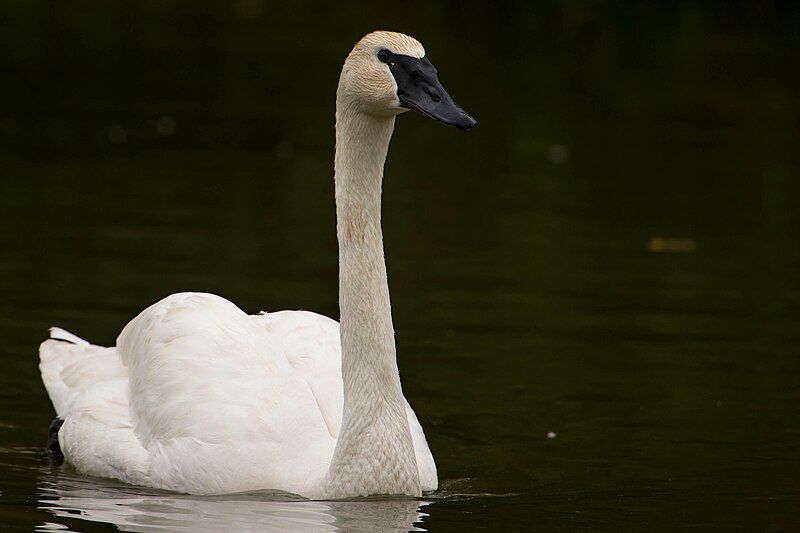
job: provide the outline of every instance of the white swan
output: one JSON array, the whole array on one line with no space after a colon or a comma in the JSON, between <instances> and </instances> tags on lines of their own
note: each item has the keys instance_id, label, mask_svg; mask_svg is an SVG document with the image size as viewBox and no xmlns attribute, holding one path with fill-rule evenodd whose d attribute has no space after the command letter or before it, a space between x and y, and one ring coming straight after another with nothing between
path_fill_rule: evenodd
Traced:
<instances>
[{"instance_id":1,"label":"white swan","mask_svg":"<svg viewBox=\"0 0 800 533\"><path fill-rule=\"evenodd\" d=\"M141 312L120 332L116 347L100 348L56 327L40 348L40 370L58 417L51 429L51 447L82 473L190 494L219 494L264 489L282 490L318 500L378 494L401 494L415 496L438 487L436 467L419 422L402 393L398 371L380 222L382 171L396 116L409 108L461 129L470 129L476 122L458 107L441 86L421 44L410 36L389 32L373 32L358 42L344 63L337 90L335 176L340 269L340 325L331 319L306 311L286 311L249 316L229 301L211 294L187 293L173 294Z\"/></svg>"}]
</instances>

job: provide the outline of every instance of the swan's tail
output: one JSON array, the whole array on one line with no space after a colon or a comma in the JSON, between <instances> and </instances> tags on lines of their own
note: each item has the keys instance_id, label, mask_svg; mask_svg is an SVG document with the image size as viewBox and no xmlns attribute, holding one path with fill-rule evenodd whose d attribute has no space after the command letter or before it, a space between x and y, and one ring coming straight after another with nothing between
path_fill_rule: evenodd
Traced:
<instances>
[{"instance_id":1,"label":"swan's tail","mask_svg":"<svg viewBox=\"0 0 800 533\"><path fill-rule=\"evenodd\" d=\"M114 348L105 348L93 345L77 336L62 329L54 327L50 329L50 338L42 343L39 348L40 360L39 366L44 384L58 417L63 418L73 400L83 392L96 384L118 376L120 364L117 357L109 356L108 351L114 352Z\"/></svg>"},{"instance_id":2,"label":"swan's tail","mask_svg":"<svg viewBox=\"0 0 800 533\"><path fill-rule=\"evenodd\" d=\"M56 327L52 327L49 329L50 337L51 339L63 341L71 343L76 345L83 346L88 346L91 344L89 342L63 329Z\"/></svg>"},{"instance_id":3,"label":"swan's tail","mask_svg":"<svg viewBox=\"0 0 800 533\"><path fill-rule=\"evenodd\" d=\"M147 453L134 433L127 393L128 385L128 371L122 363L115 347L108 348L94 345L62 329L52 327L49 338L40 345L40 364L41 376L57 415L50 427L47 449L51 456L62 456L62 449L72 455L66 458L78 469L88 474L103 477L114 477L133 484L148 484L147 471Z\"/></svg>"}]
</instances>

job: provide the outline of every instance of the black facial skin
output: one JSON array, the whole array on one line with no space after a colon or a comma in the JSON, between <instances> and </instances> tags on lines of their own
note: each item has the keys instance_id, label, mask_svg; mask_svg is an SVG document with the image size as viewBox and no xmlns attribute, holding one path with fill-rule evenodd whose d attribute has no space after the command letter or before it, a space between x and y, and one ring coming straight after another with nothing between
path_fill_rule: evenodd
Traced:
<instances>
[{"instance_id":1,"label":"black facial skin","mask_svg":"<svg viewBox=\"0 0 800 533\"><path fill-rule=\"evenodd\" d=\"M397 84L397 92L401 107L408 108L448 125L452 125L461 130L467 131L473 128L477 123L474 119L462 110L452 99L440 83L437 76L437 71L426 57L418 58L394 53L384 49L378 52L377 56L380 61L387 64Z\"/></svg>"}]
</instances>

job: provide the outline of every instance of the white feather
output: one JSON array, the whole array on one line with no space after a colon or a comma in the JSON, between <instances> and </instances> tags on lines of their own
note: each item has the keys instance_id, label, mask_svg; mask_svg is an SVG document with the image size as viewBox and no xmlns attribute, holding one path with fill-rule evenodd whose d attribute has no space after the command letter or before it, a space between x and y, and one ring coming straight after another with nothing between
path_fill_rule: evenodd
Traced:
<instances>
[{"instance_id":1,"label":"white feather","mask_svg":"<svg viewBox=\"0 0 800 533\"><path fill-rule=\"evenodd\" d=\"M341 353L338 322L307 311L285 311L249 316L227 300L211 294L181 293L169 296L145 310L125 327L114 349L46 340L40 347L42 377L58 415L66 420L58 436L68 461L86 474L120 479L137 484L196 494L219 494L269 488L310 495L327 472L339 432L342 415ZM423 489L432 491L437 485L435 465L422 429L410 406L406 407Z\"/></svg>"},{"instance_id":2,"label":"white feather","mask_svg":"<svg viewBox=\"0 0 800 533\"><path fill-rule=\"evenodd\" d=\"M51 339L60 340L72 343L78 345L83 346L87 346L91 343L63 329L56 327L52 327L49 329L50 337Z\"/></svg>"}]
</instances>

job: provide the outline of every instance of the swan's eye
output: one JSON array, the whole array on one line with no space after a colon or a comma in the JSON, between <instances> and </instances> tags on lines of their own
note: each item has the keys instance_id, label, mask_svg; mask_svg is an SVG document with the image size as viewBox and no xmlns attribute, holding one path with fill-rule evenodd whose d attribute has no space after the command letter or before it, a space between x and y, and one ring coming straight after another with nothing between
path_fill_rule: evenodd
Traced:
<instances>
[{"instance_id":1,"label":"swan's eye","mask_svg":"<svg viewBox=\"0 0 800 533\"><path fill-rule=\"evenodd\" d=\"M377 57L381 62L386 63L390 63L391 55L389 51L385 49L381 49L377 54Z\"/></svg>"}]
</instances>

